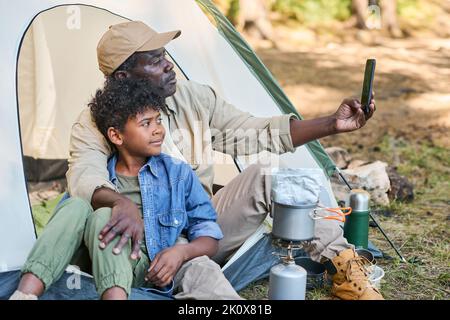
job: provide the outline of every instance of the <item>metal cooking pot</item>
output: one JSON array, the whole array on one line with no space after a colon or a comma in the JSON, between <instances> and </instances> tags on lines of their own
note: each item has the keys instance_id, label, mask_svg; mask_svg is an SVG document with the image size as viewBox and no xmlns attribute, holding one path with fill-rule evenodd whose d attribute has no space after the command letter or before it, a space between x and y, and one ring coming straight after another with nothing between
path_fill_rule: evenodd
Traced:
<instances>
[{"instance_id":1,"label":"metal cooking pot","mask_svg":"<svg viewBox=\"0 0 450 320\"><path fill-rule=\"evenodd\" d=\"M323 219L336 220L343 222L345 221L345 216L351 213L351 208L325 208L321 207L317 204L313 204L297 205L299 206L281 204L276 202L272 202L272 209L271 216L273 217L272 236L285 240L292 241L306 241L314 239L315 220ZM318 213L324 210L338 214L336 216L318 216Z\"/></svg>"},{"instance_id":2,"label":"metal cooking pot","mask_svg":"<svg viewBox=\"0 0 450 320\"><path fill-rule=\"evenodd\" d=\"M281 239L293 241L304 241L313 239L314 233L315 221L312 216L313 210L316 208L317 204L309 204L297 206L281 204L273 201L272 206L273 225L272 230L273 237L274 236Z\"/></svg>"}]
</instances>

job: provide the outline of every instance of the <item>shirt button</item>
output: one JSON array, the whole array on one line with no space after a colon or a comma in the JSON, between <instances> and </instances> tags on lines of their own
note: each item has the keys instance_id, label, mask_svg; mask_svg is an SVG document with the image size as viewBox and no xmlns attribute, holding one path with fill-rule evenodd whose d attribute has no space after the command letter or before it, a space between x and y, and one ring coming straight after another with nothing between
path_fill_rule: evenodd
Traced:
<instances>
[{"instance_id":1,"label":"shirt button","mask_svg":"<svg viewBox=\"0 0 450 320\"><path fill-rule=\"evenodd\" d=\"M175 225L178 225L179 223L179 222L176 218L174 221Z\"/></svg>"}]
</instances>

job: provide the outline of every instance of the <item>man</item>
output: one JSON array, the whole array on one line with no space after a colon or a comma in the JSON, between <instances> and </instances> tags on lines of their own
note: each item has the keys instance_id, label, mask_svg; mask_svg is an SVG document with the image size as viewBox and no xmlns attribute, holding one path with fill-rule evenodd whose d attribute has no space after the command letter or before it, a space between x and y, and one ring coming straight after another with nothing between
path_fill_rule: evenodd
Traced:
<instances>
[{"instance_id":1,"label":"man","mask_svg":"<svg viewBox=\"0 0 450 320\"><path fill-rule=\"evenodd\" d=\"M251 154L263 149L270 149L282 153L295 150L297 146L329 135L356 130L364 126L366 119L359 102L354 99L345 99L334 115L316 119L298 121L294 114L265 118L257 118L236 108L220 98L212 88L189 81L177 82L172 63L165 58L165 45L180 35L180 31L158 33L142 22L132 21L111 26L101 39L97 48L99 67L109 81L118 81L128 77L146 79L166 101L166 108L161 112L167 133L166 140L179 131L183 131L183 144L167 143L163 152L188 160L208 193L218 214L218 222L225 237L219 244L219 252L213 259L220 264L231 254L256 230L270 210L270 176L262 174L259 166L255 165L249 167L213 196L212 192L213 168L211 163L205 163L201 160L204 154L212 154L213 150L228 152L236 149L238 154ZM110 147L91 119L90 113L87 108L80 115L72 130L69 165L67 175L69 191L72 197L77 197L92 205L93 210L103 207L112 207L112 217L100 233L101 247L105 248L115 240L114 251L119 253L125 244L132 243L131 259L137 259L144 234L143 223L136 205L116 191L108 179L107 160L111 153ZM381 294L371 286L361 265L361 260L343 237L342 229L334 221L318 220L315 235L319 239L314 241L309 252L313 259L326 262L333 276L333 291L336 296L345 299L382 299ZM68 211L78 212L88 207L75 200L71 206L66 206ZM242 134L248 129L258 129L256 136L248 137ZM375 109L374 101L372 101L367 119L371 117ZM194 132L194 127L202 129L201 133ZM257 139L263 134L269 140Z\"/></svg>"}]
</instances>

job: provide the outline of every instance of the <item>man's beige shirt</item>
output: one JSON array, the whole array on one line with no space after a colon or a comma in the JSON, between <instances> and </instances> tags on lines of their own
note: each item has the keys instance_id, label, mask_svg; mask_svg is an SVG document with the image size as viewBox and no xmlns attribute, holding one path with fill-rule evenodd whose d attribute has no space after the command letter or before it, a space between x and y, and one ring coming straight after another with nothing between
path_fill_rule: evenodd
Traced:
<instances>
[{"instance_id":1,"label":"man's beige shirt","mask_svg":"<svg viewBox=\"0 0 450 320\"><path fill-rule=\"evenodd\" d=\"M213 166L213 150L229 154L233 156L255 154L264 149L279 154L295 150L291 140L289 120L297 116L293 114L264 118L255 117L248 113L239 110L219 97L211 87L190 81L179 81L176 93L172 96L166 99L167 108L161 111L164 123L169 125L169 132L174 143L185 159L192 166L206 191L211 195L214 177ZM80 197L90 202L94 191L100 187L107 187L117 191L115 187L109 180L109 175L107 169L107 161L113 151L102 134L98 130L91 117L90 108L85 108L73 125L70 143L69 169L66 175L68 182L69 193L73 196ZM169 147L164 143L163 152L176 157Z\"/></svg>"}]
</instances>

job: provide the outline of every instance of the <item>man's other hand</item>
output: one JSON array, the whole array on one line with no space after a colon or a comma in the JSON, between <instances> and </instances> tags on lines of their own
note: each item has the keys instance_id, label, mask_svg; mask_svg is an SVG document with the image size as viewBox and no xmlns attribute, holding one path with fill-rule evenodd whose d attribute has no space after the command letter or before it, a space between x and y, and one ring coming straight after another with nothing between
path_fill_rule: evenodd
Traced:
<instances>
[{"instance_id":1,"label":"man's other hand","mask_svg":"<svg viewBox=\"0 0 450 320\"><path fill-rule=\"evenodd\" d=\"M142 242L144 231L144 227L140 212L136 204L127 198L121 195L113 201L111 218L109 221L101 231L99 235L99 240L101 240L100 247L103 249L107 247L110 242L118 236L122 237L113 249L113 254L118 254L122 251L123 246L127 244L130 239L132 240L132 246L131 259L135 260L139 258L140 246Z\"/></svg>"}]
</instances>

